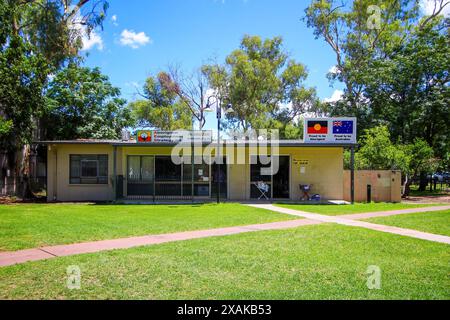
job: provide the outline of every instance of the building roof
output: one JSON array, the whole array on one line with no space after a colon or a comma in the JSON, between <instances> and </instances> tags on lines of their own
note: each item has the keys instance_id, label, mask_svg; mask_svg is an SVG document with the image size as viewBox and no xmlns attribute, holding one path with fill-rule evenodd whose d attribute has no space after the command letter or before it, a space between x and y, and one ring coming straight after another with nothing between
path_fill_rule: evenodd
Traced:
<instances>
[{"instance_id":1,"label":"building roof","mask_svg":"<svg viewBox=\"0 0 450 320\"><path fill-rule=\"evenodd\" d=\"M69 144L105 144L115 146L155 147L160 146L174 146L180 144L177 142L161 142L139 143L134 140L125 141L119 140L97 139L79 139L75 140L65 140L43 141L38 141L34 143L46 145ZM304 143L303 140L270 140L266 141L250 140L223 140L220 144L243 146L247 145L252 146L260 145L265 142L269 145L276 143L281 147L290 147L288 146L297 147L347 147L356 146L356 144L350 143ZM207 145L212 144L204 142L203 145ZM218 144L213 140L212 145ZM190 145L190 143L186 141L186 145Z\"/></svg>"}]
</instances>

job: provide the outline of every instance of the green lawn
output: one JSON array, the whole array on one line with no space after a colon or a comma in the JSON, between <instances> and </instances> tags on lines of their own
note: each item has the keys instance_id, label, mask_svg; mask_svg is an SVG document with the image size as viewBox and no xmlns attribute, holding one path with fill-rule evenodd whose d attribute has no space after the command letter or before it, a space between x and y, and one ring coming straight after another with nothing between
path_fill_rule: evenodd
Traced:
<instances>
[{"instance_id":1,"label":"green lawn","mask_svg":"<svg viewBox=\"0 0 450 320\"><path fill-rule=\"evenodd\" d=\"M381 217L366 219L367 221L379 224L394 226L422 231L437 234L443 235L450 236L450 210L441 211L420 213L418 213L401 215L385 217Z\"/></svg>"},{"instance_id":2,"label":"green lawn","mask_svg":"<svg viewBox=\"0 0 450 320\"><path fill-rule=\"evenodd\" d=\"M140 235L155 234L251 224L262 223L292 219L297 219L295 217L237 204L175 205L98 205L76 204L31 204L29 205L6 205L0 206L0 250L5 251L36 247L48 245L72 243L84 241L116 238Z\"/></svg>"},{"instance_id":3,"label":"green lawn","mask_svg":"<svg viewBox=\"0 0 450 320\"><path fill-rule=\"evenodd\" d=\"M151 246L66 257L0 268L0 299L450 299L450 253L448 245L358 228L331 224L324 224L285 230L254 232L229 236L198 239ZM77 264L81 270L81 289L69 290L66 286L66 267ZM369 264L381 267L381 289L369 290L366 285L368 276L366 272Z\"/></svg>"},{"instance_id":4,"label":"green lawn","mask_svg":"<svg viewBox=\"0 0 450 320\"><path fill-rule=\"evenodd\" d=\"M420 191L418 190L419 186L417 185L411 185L410 190L410 196L446 196L450 195L450 193L447 191L449 187L450 186L446 184L442 184L442 187L438 182L437 186L437 190L430 191L429 188L429 184L427 187L425 191Z\"/></svg>"},{"instance_id":5,"label":"green lawn","mask_svg":"<svg viewBox=\"0 0 450 320\"><path fill-rule=\"evenodd\" d=\"M318 205L296 204L275 204L278 206L291 209L314 213L317 213L327 215L336 215L353 214L367 212L372 212L394 210L423 207L431 206L435 206L437 204L414 204L392 203L356 203L352 205Z\"/></svg>"}]
</instances>

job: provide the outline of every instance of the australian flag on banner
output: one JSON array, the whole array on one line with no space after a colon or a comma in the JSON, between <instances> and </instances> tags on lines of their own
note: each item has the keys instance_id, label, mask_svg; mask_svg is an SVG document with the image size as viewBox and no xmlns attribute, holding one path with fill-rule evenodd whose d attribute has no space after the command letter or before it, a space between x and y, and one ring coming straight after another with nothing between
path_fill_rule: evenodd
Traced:
<instances>
[{"instance_id":1,"label":"australian flag on banner","mask_svg":"<svg viewBox=\"0 0 450 320\"><path fill-rule=\"evenodd\" d=\"M353 121L343 120L345 121L333 121L333 134L353 134Z\"/></svg>"}]
</instances>

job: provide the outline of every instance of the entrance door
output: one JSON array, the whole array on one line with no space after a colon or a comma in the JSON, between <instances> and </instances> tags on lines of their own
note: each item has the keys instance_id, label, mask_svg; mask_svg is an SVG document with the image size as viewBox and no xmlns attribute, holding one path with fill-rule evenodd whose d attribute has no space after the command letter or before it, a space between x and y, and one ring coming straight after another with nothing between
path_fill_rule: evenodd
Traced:
<instances>
[{"instance_id":1,"label":"entrance door","mask_svg":"<svg viewBox=\"0 0 450 320\"><path fill-rule=\"evenodd\" d=\"M127 196L152 196L154 187L154 156L128 156L127 167Z\"/></svg>"},{"instance_id":2,"label":"entrance door","mask_svg":"<svg viewBox=\"0 0 450 320\"><path fill-rule=\"evenodd\" d=\"M250 188L251 192L249 196L253 199L261 198L262 191L258 190L257 183L264 183L267 187L267 192L265 193L268 198L283 199L290 199L289 187L290 183L289 179L290 175L290 156L278 156L279 165L278 167L278 171L271 175L261 175L261 169L264 168L270 169L271 164L262 164L259 159L259 157L253 156L250 168L250 181L251 185Z\"/></svg>"},{"instance_id":3,"label":"entrance door","mask_svg":"<svg viewBox=\"0 0 450 320\"><path fill-rule=\"evenodd\" d=\"M277 173L273 175L272 181L273 189L273 198L286 199L290 198L289 190L290 180L289 182L290 170L290 156L279 156L279 169Z\"/></svg>"}]
</instances>

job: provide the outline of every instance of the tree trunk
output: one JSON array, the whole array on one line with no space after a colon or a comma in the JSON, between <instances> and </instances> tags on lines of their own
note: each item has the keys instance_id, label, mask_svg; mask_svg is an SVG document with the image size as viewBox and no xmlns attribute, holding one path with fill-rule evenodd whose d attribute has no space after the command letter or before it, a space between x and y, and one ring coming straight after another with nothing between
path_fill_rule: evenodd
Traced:
<instances>
[{"instance_id":1,"label":"tree trunk","mask_svg":"<svg viewBox=\"0 0 450 320\"><path fill-rule=\"evenodd\" d=\"M14 174L15 188L14 192L17 197L24 199L32 199L34 196L31 189L30 176L30 160L31 146L28 144L22 147L21 149L14 152L15 153L13 157L10 157L15 160L10 164L10 169Z\"/></svg>"},{"instance_id":2,"label":"tree trunk","mask_svg":"<svg viewBox=\"0 0 450 320\"><path fill-rule=\"evenodd\" d=\"M425 172L421 172L420 175L419 189L417 190L422 191L426 191L426 190L428 183L427 173Z\"/></svg>"},{"instance_id":3,"label":"tree trunk","mask_svg":"<svg viewBox=\"0 0 450 320\"><path fill-rule=\"evenodd\" d=\"M408 178L408 175L406 175L405 178L405 180L403 188L402 198L405 198L409 196L410 192L410 187L413 180Z\"/></svg>"}]
</instances>

